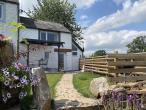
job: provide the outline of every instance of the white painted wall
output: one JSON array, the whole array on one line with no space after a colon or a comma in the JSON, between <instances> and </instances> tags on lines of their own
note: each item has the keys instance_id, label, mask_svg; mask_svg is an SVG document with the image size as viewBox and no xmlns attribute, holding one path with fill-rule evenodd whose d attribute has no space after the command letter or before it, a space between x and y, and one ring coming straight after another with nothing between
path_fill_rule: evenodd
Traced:
<instances>
[{"instance_id":1,"label":"white painted wall","mask_svg":"<svg viewBox=\"0 0 146 110\"><path fill-rule=\"evenodd\" d=\"M38 39L39 31L36 29L22 29L24 30L20 30L20 40L22 40L24 38L34 39Z\"/></svg>"},{"instance_id":2,"label":"white painted wall","mask_svg":"<svg viewBox=\"0 0 146 110\"><path fill-rule=\"evenodd\" d=\"M60 34L61 40L60 38L61 42L65 42L64 46L62 47L68 49L72 49L72 37L70 33L61 33L61 36Z\"/></svg>"},{"instance_id":3,"label":"white painted wall","mask_svg":"<svg viewBox=\"0 0 146 110\"><path fill-rule=\"evenodd\" d=\"M41 60L39 59L44 58L44 53L46 52L50 52L49 59L47 67L49 68L56 69L57 71L58 67L58 52L54 52L54 48L58 48L55 46L49 46L44 49L43 48L36 51L31 52L30 55L30 64L35 64L35 66L38 66L38 60ZM74 70L78 70L79 68L79 59L81 54L82 56L82 52L78 49L78 55L73 57L72 52L68 52L64 53L64 70L67 71ZM24 38L38 39L38 37L39 33L37 29L24 29L26 30L21 30L20 33L20 37L21 39ZM60 48L72 49L72 41L71 34L65 33L61 33L61 42L65 42L64 46ZM21 61L22 63L26 64L26 58L22 58ZM20 51L21 50L26 50L26 48L23 48L25 47L21 45Z\"/></svg>"},{"instance_id":4,"label":"white painted wall","mask_svg":"<svg viewBox=\"0 0 146 110\"><path fill-rule=\"evenodd\" d=\"M72 49L72 37L70 33L61 33L61 37L60 35L61 39L60 38L61 42L64 42L65 43L62 48L68 49ZM69 71L72 70L72 52L67 52L65 53L64 54L64 69L65 71Z\"/></svg>"},{"instance_id":5,"label":"white painted wall","mask_svg":"<svg viewBox=\"0 0 146 110\"><path fill-rule=\"evenodd\" d=\"M79 61L82 56L82 52L76 45L77 49L77 55L72 55L72 70L79 70Z\"/></svg>"},{"instance_id":6,"label":"white painted wall","mask_svg":"<svg viewBox=\"0 0 146 110\"><path fill-rule=\"evenodd\" d=\"M14 4L3 2L0 1L0 3L4 4L3 5L3 10L4 8L3 12L5 12L3 14L4 16L2 20L0 20L0 34L2 34L6 36L11 37L11 38L13 42L13 44L14 42L16 47L16 41L18 34L18 32L14 33L15 32L11 32L12 27L8 25L10 22L18 22L18 6L15 4Z\"/></svg>"},{"instance_id":7,"label":"white painted wall","mask_svg":"<svg viewBox=\"0 0 146 110\"><path fill-rule=\"evenodd\" d=\"M44 48L38 49L35 51L31 51L30 54L30 65L33 64L35 65L33 66L38 66L38 60L42 59L43 58L44 60L45 52L49 52L50 53L49 55L49 59L47 67L50 68L54 69L58 69L58 56L57 52L54 52L54 48L57 48L53 46L47 46ZM39 30L35 29L23 29L25 30L20 30L20 40L22 40L24 38L34 39L38 39L39 35ZM21 51L25 51L24 50L26 51L26 47L23 45L21 45L20 48ZM21 58L21 62L25 64L26 64L26 58Z\"/></svg>"}]
</instances>

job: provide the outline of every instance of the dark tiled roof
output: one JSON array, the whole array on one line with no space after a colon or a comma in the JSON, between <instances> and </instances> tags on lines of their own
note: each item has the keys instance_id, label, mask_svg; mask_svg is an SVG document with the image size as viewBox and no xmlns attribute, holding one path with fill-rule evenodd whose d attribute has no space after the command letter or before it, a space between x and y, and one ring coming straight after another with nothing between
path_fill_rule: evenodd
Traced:
<instances>
[{"instance_id":1,"label":"dark tiled roof","mask_svg":"<svg viewBox=\"0 0 146 110\"><path fill-rule=\"evenodd\" d=\"M19 1L20 0L0 0L0 1L13 3L17 3L18 5Z\"/></svg>"},{"instance_id":2,"label":"dark tiled roof","mask_svg":"<svg viewBox=\"0 0 146 110\"><path fill-rule=\"evenodd\" d=\"M48 31L52 31L63 32L70 33L70 31L62 25L58 23L49 22L38 20L36 20L24 17L20 17L20 22L24 24L24 26L28 27L26 28L39 29Z\"/></svg>"}]
</instances>

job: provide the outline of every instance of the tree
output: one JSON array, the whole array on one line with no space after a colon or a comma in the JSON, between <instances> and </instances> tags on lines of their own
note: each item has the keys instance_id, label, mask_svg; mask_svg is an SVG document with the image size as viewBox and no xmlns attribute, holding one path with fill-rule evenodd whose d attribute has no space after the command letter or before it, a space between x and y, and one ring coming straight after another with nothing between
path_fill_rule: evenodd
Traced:
<instances>
[{"instance_id":1,"label":"tree","mask_svg":"<svg viewBox=\"0 0 146 110\"><path fill-rule=\"evenodd\" d=\"M95 52L94 52L92 56L102 56L106 55L106 51L104 50L99 50Z\"/></svg>"},{"instance_id":2,"label":"tree","mask_svg":"<svg viewBox=\"0 0 146 110\"><path fill-rule=\"evenodd\" d=\"M136 38L135 38L132 42L127 45L128 49L128 53L133 53L146 52L146 36L141 36Z\"/></svg>"},{"instance_id":3,"label":"tree","mask_svg":"<svg viewBox=\"0 0 146 110\"><path fill-rule=\"evenodd\" d=\"M34 6L33 9L33 11L29 11L29 14L28 14L31 18L47 21L55 22L59 23L63 25L70 31L73 36L73 37L75 40L79 40L84 39L81 36L82 31L80 26L76 23L75 14L75 10L76 6L75 4L71 4L67 1L69 0L37 0L38 4L38 6Z\"/></svg>"}]
</instances>

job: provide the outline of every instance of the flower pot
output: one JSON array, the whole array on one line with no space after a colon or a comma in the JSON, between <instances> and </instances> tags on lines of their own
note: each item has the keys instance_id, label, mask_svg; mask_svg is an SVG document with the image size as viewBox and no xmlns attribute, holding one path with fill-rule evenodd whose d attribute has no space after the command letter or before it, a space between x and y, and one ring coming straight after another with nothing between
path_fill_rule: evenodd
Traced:
<instances>
[{"instance_id":1,"label":"flower pot","mask_svg":"<svg viewBox=\"0 0 146 110\"><path fill-rule=\"evenodd\" d=\"M3 110L7 109L20 103L19 94L19 93L21 89L20 88L18 89L19 88L15 89L11 89L8 87L4 87L4 86L0 81L0 108ZM3 89L3 88L7 89L7 92L8 90L11 95L11 98L8 99L6 103L3 101L2 93Z\"/></svg>"}]
</instances>

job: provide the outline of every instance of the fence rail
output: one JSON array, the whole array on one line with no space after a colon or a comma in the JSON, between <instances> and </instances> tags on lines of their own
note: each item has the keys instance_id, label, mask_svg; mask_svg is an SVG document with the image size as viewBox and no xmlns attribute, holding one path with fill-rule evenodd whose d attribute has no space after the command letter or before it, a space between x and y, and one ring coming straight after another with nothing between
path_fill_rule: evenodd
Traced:
<instances>
[{"instance_id":1,"label":"fence rail","mask_svg":"<svg viewBox=\"0 0 146 110\"><path fill-rule=\"evenodd\" d=\"M116 76L122 73L125 74L130 74L134 73L132 74L139 73L146 73L146 53L140 53L138 54L109 54L105 56L93 58L86 58L80 59L80 69L84 69L86 71L90 71L97 72L103 74L111 75L112 76Z\"/></svg>"}]
</instances>

